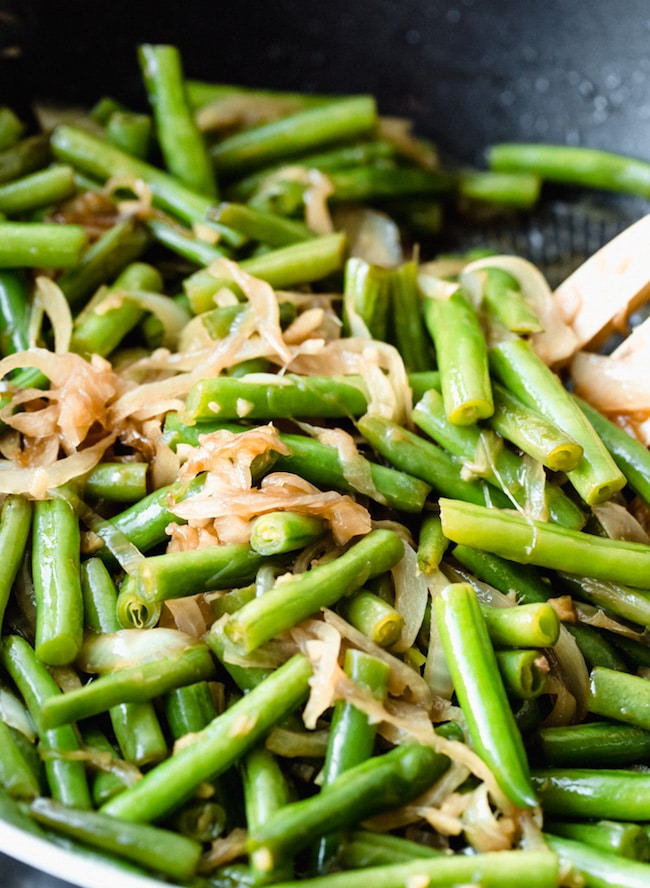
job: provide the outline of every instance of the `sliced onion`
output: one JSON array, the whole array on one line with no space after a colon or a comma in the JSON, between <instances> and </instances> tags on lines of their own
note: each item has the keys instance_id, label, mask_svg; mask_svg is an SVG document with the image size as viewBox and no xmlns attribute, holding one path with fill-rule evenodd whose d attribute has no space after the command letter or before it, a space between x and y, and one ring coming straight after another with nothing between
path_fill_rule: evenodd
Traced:
<instances>
[{"instance_id":1,"label":"sliced onion","mask_svg":"<svg viewBox=\"0 0 650 888\"><path fill-rule=\"evenodd\" d=\"M43 310L50 320L54 337L54 352L61 354L67 352L69 348L73 324L69 302L58 285L48 277L39 274L36 279L34 295L35 302Z\"/></svg>"},{"instance_id":2,"label":"sliced onion","mask_svg":"<svg viewBox=\"0 0 650 888\"><path fill-rule=\"evenodd\" d=\"M84 642L76 664L85 672L102 674L116 670L139 665L147 661L171 658L183 653L190 648L204 644L188 634L175 629L158 627L143 629L123 629L115 632L89 636Z\"/></svg>"},{"instance_id":3,"label":"sliced onion","mask_svg":"<svg viewBox=\"0 0 650 888\"><path fill-rule=\"evenodd\" d=\"M391 649L396 652L401 652L410 648L415 641L422 625L429 597L429 589L427 577L418 569L416 551L409 545L404 543L404 555L391 571L395 589L395 607L404 619L402 630L399 640Z\"/></svg>"},{"instance_id":4,"label":"sliced onion","mask_svg":"<svg viewBox=\"0 0 650 888\"><path fill-rule=\"evenodd\" d=\"M4 687L0 687L0 719L12 728L24 735L32 744L36 738L36 730L32 719L28 711L22 702L12 693Z\"/></svg>"}]
</instances>

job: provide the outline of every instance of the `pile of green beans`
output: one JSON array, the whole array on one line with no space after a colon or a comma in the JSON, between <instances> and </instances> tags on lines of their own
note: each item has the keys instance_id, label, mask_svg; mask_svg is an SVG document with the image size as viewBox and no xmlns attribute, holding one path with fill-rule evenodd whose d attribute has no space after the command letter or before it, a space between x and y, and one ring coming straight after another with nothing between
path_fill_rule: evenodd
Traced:
<instances>
[{"instance_id":1,"label":"pile of green beans","mask_svg":"<svg viewBox=\"0 0 650 888\"><path fill-rule=\"evenodd\" d=\"M33 133L7 108L0 109L0 355L6 360L0 404L0 819L105 865L189 888L309 884L317 888L479 885L548 888L568 884L638 886L650 885L650 542L608 537L596 507L608 503L641 517L650 509L649 450L573 393L533 349L540 323L517 278L488 263L478 300L454 276L424 280L417 252L451 215L479 205L496 213L530 209L545 177L600 188L647 188L644 164L578 149L495 145L487 171L443 169L428 142L399 134L381 117L372 96L322 96L254 90L188 80L175 46L146 44L137 52L147 107L130 109L108 94L80 122ZM114 372L122 404L156 378L162 400L118 419L96 463L60 484L45 483L70 456L93 454L115 402L105 403L79 443L58 422L60 384L43 370L61 356ZM336 499L364 523L345 537L345 521L311 504ZM350 216L371 227L377 260L355 242ZM246 506L276 488L297 491L274 506ZM227 472L209 463L216 441L231 447ZM320 224L309 208L323 183L328 191ZM41 433L30 432L30 412L49 417ZM272 435L272 441L248 457L254 435ZM211 356L200 373L193 362L201 348Z\"/></svg>"}]
</instances>

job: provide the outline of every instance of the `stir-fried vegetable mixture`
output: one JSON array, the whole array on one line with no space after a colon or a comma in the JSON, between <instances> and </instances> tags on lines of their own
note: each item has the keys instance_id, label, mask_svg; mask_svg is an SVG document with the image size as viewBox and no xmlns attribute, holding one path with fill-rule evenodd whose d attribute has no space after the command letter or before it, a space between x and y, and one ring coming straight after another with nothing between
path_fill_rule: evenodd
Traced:
<instances>
[{"instance_id":1,"label":"stir-fried vegetable mixture","mask_svg":"<svg viewBox=\"0 0 650 888\"><path fill-rule=\"evenodd\" d=\"M641 301L647 284L647 250L626 255L629 233L555 291L525 258L507 255L423 255L451 214L518 212L536 203L544 174L566 173L578 148L529 163L523 146L496 146L489 171L442 169L430 144L412 136L403 121L380 118L373 98L277 94L189 81L174 46L146 45L138 53L149 108L133 110L108 97L73 121L46 120L34 134L7 108L0 115L0 333L1 348L0 521L0 815L12 824L170 882L200 888L305 882L326 888L460 886L650 885L650 645L650 468L644 325L606 358L599 346ZM627 160L589 152L593 186L615 187ZM600 291L614 274L620 287L613 311ZM623 265L637 276L621 293ZM639 182L645 166L629 161Z\"/></svg>"}]
</instances>

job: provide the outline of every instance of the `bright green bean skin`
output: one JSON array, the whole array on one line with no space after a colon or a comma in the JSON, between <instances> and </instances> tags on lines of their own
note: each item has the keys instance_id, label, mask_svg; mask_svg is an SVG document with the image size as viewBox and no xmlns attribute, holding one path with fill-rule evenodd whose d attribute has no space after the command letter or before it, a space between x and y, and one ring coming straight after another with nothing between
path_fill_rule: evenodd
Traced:
<instances>
[{"instance_id":1,"label":"bright green bean skin","mask_svg":"<svg viewBox=\"0 0 650 888\"><path fill-rule=\"evenodd\" d=\"M650 877L650 865L639 861L626 859L617 854L596 848L579 841L546 833L544 837L551 849L557 853L562 864L568 864L583 877L588 888L610 888L615 885L624 888L642 888L647 885Z\"/></svg>"},{"instance_id":2,"label":"bright green bean skin","mask_svg":"<svg viewBox=\"0 0 650 888\"><path fill-rule=\"evenodd\" d=\"M186 880L195 875L202 850L201 844L175 832L146 824L125 824L98 812L92 812L65 807L49 799L41 798L31 803L30 813L38 822L64 834L93 846L112 853L175 879Z\"/></svg>"},{"instance_id":3,"label":"bright green bean skin","mask_svg":"<svg viewBox=\"0 0 650 888\"><path fill-rule=\"evenodd\" d=\"M603 443L562 384L558 376L543 363L526 340L519 338L500 343L490 349L490 368L499 380L521 400L551 421L555 423L583 449L583 454L576 467L567 473L569 479L585 502L592 505L605 501L625 486L626 480Z\"/></svg>"},{"instance_id":4,"label":"bright green bean skin","mask_svg":"<svg viewBox=\"0 0 650 888\"><path fill-rule=\"evenodd\" d=\"M0 719L0 784L12 798L21 799L32 799L39 795L41 791L38 775L24 756L19 746L14 739L11 729Z\"/></svg>"},{"instance_id":5,"label":"bright green bean skin","mask_svg":"<svg viewBox=\"0 0 650 888\"><path fill-rule=\"evenodd\" d=\"M541 728L538 735L540 754L545 765L554 768L591 768L601 767L610 768L630 766L644 761L650 754L650 733L631 725L603 721L581 724Z\"/></svg>"},{"instance_id":6,"label":"bright green bean skin","mask_svg":"<svg viewBox=\"0 0 650 888\"><path fill-rule=\"evenodd\" d=\"M163 44L141 44L138 48L139 61L149 101L153 109L157 134L167 169L178 180L196 192L214 198L217 192L216 183L208 151L187 101L180 53L177 47Z\"/></svg>"},{"instance_id":7,"label":"bright green bean skin","mask_svg":"<svg viewBox=\"0 0 650 888\"><path fill-rule=\"evenodd\" d=\"M60 202L74 194L76 187L73 168L62 164L53 166L32 173L26 176L0 186L0 211L9 216L15 215Z\"/></svg>"},{"instance_id":8,"label":"bright green bean skin","mask_svg":"<svg viewBox=\"0 0 650 888\"><path fill-rule=\"evenodd\" d=\"M70 224L0 221L0 268L37 267L68 268L75 267L80 261L88 242L85 230L80 226Z\"/></svg>"},{"instance_id":9,"label":"bright green bean skin","mask_svg":"<svg viewBox=\"0 0 650 888\"><path fill-rule=\"evenodd\" d=\"M13 584L24 556L31 528L33 508L31 501L21 495L9 495L5 500L0 513L0 555L3 567L0 577L0 628L1 628L6 608L10 597Z\"/></svg>"},{"instance_id":10,"label":"bright green bean skin","mask_svg":"<svg viewBox=\"0 0 650 888\"><path fill-rule=\"evenodd\" d=\"M246 604L228 619L226 634L241 651L249 652L324 607L331 607L343 596L363 586L369 579L390 569L404 556L403 542L392 530L376 529L364 536L342 555L275 585L261 596Z\"/></svg>"},{"instance_id":11,"label":"bright green bean skin","mask_svg":"<svg viewBox=\"0 0 650 888\"><path fill-rule=\"evenodd\" d=\"M41 751L53 753L45 756L45 772L52 797L65 805L87 809L93 807L84 765L81 761L57 756L56 751L77 752L80 747L78 738L73 726L67 725L47 731L41 723L41 708L45 700L61 692L44 665L39 661L30 645L18 635L5 636L0 647L0 655L3 665L20 691L35 724L40 739Z\"/></svg>"},{"instance_id":12,"label":"bright green bean skin","mask_svg":"<svg viewBox=\"0 0 650 888\"><path fill-rule=\"evenodd\" d=\"M531 776L543 809L548 815L572 818L590 818L640 822L650 820L650 776L645 772L628 769L594 768L533 769Z\"/></svg>"},{"instance_id":13,"label":"bright green bean skin","mask_svg":"<svg viewBox=\"0 0 650 888\"><path fill-rule=\"evenodd\" d=\"M176 751L172 757L161 763L148 772L143 779L110 801L100 809L105 813L124 820L145 822L159 819L182 804L202 781L215 779L259 741L273 725L280 721L304 700L308 692L308 681L312 671L309 661L301 655L295 656L212 721L198 736L193 743Z\"/></svg>"},{"instance_id":14,"label":"bright green bean skin","mask_svg":"<svg viewBox=\"0 0 650 888\"><path fill-rule=\"evenodd\" d=\"M34 506L33 529L32 567L37 616L35 649L38 658L49 665L64 665L73 662L79 650L83 639L83 603L80 576L80 532L78 519L71 505L62 498L37 501Z\"/></svg>"},{"instance_id":15,"label":"bright green bean skin","mask_svg":"<svg viewBox=\"0 0 650 888\"><path fill-rule=\"evenodd\" d=\"M469 733L476 751L491 768L501 789L514 804L526 807L537 806L537 798L529 777L526 756L520 734L511 711L482 613L473 589L468 584L456 583L450 585L433 600L438 628L458 699L467 719Z\"/></svg>"},{"instance_id":16,"label":"bright green bean skin","mask_svg":"<svg viewBox=\"0 0 650 888\"><path fill-rule=\"evenodd\" d=\"M298 888L299 884L307 888L366 888L370 883L376 888L402 888L413 881L425 881L430 888L449 888L460 885L479 885L483 888L520 888L524 884L531 888L557 888L559 877L558 859L555 853L545 850L541 851L515 850L482 853L475 855L437 855L430 859L420 859L392 864L371 866L295 882L276 883L277 888Z\"/></svg>"},{"instance_id":17,"label":"bright green bean skin","mask_svg":"<svg viewBox=\"0 0 650 888\"><path fill-rule=\"evenodd\" d=\"M643 677L601 667L594 667L590 674L589 692L587 705L590 712L605 718L634 725L650 731L650 681Z\"/></svg>"},{"instance_id":18,"label":"bright green bean skin","mask_svg":"<svg viewBox=\"0 0 650 888\"><path fill-rule=\"evenodd\" d=\"M583 842L589 846L613 853L625 858L645 862L650 861L650 842L644 829L637 824L623 823L618 821L604 820L592 822L547 820L544 825L546 831L555 835Z\"/></svg>"},{"instance_id":19,"label":"bright green bean skin","mask_svg":"<svg viewBox=\"0 0 650 888\"><path fill-rule=\"evenodd\" d=\"M644 544L610 539L579 531L575 531L502 511L443 497L440 501L443 530L446 536L454 542L475 547L522 564L531 564L632 586L645 582L650 573L650 548Z\"/></svg>"},{"instance_id":20,"label":"bright green bean skin","mask_svg":"<svg viewBox=\"0 0 650 888\"><path fill-rule=\"evenodd\" d=\"M29 309L29 293L25 274L13 269L0 270L0 347L3 355L23 351L28 347Z\"/></svg>"}]
</instances>

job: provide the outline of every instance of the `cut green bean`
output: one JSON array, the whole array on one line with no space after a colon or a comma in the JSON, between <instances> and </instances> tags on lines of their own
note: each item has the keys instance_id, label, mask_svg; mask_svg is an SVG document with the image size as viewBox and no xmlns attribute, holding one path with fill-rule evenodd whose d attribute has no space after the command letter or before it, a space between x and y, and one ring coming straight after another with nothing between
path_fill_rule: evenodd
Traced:
<instances>
[{"instance_id":1,"label":"cut green bean","mask_svg":"<svg viewBox=\"0 0 650 888\"><path fill-rule=\"evenodd\" d=\"M152 121L150 115L124 110L114 110L106 122L106 137L109 143L131 155L142 160L146 160L151 146L152 138Z\"/></svg>"},{"instance_id":2,"label":"cut green bean","mask_svg":"<svg viewBox=\"0 0 650 888\"><path fill-rule=\"evenodd\" d=\"M29 344L30 299L25 274L12 269L1 269L0 274L0 348L2 356L26 350Z\"/></svg>"},{"instance_id":3,"label":"cut green bean","mask_svg":"<svg viewBox=\"0 0 650 888\"><path fill-rule=\"evenodd\" d=\"M246 815L247 830L254 831L261 826L282 807L290 802L291 790L275 756L264 746L253 748L243 759L241 766ZM268 876L272 880L279 880L293 877L294 869L291 861L287 861L284 865L277 868ZM257 879L263 880L268 875L252 866Z\"/></svg>"},{"instance_id":4,"label":"cut green bean","mask_svg":"<svg viewBox=\"0 0 650 888\"><path fill-rule=\"evenodd\" d=\"M650 842L646 833L640 825L608 820L602 820L594 822L580 822L552 820L545 822L544 827L546 831L552 834L582 842L589 846L613 853L625 858L645 862L650 861Z\"/></svg>"},{"instance_id":5,"label":"cut green bean","mask_svg":"<svg viewBox=\"0 0 650 888\"><path fill-rule=\"evenodd\" d=\"M545 691L547 674L549 670L548 664L538 651L531 650L499 650L495 652L499 670L507 693L519 699L526 700L537 697Z\"/></svg>"},{"instance_id":6,"label":"cut green bean","mask_svg":"<svg viewBox=\"0 0 650 888\"><path fill-rule=\"evenodd\" d=\"M50 159L50 146L48 136L40 133L22 139L0 152L0 183L8 182L29 174L46 166Z\"/></svg>"},{"instance_id":7,"label":"cut green bean","mask_svg":"<svg viewBox=\"0 0 650 888\"><path fill-rule=\"evenodd\" d=\"M198 128L186 98L181 56L177 47L163 44L141 44L138 48L139 61L150 105L153 109L157 136L166 167L171 174L190 189L210 197L216 197L216 182L206 144Z\"/></svg>"},{"instance_id":8,"label":"cut green bean","mask_svg":"<svg viewBox=\"0 0 650 888\"><path fill-rule=\"evenodd\" d=\"M650 627L650 592L646 589L637 589L618 583L609 582L588 577L577 577L573 575L560 573L559 577L562 583L574 598L588 602L620 617L643 626Z\"/></svg>"},{"instance_id":9,"label":"cut green bean","mask_svg":"<svg viewBox=\"0 0 650 888\"><path fill-rule=\"evenodd\" d=\"M351 257L346 261L343 294L343 322L345 335L368 335L372 338L386 341L388 329L390 298L390 273L388 269L372 264L358 257Z\"/></svg>"},{"instance_id":10,"label":"cut green bean","mask_svg":"<svg viewBox=\"0 0 650 888\"><path fill-rule=\"evenodd\" d=\"M583 448L583 455L576 468L568 472L569 479L586 503L592 505L606 501L625 486L626 480L595 431L562 384L558 376L541 361L527 341L520 339L513 339L493 347L490 351L490 366L501 382L526 404L556 424L577 443Z\"/></svg>"},{"instance_id":11,"label":"cut green bean","mask_svg":"<svg viewBox=\"0 0 650 888\"><path fill-rule=\"evenodd\" d=\"M10 597L13 585L24 557L32 524L32 517L33 509L31 501L21 495L8 495L4 501L0 515L0 555L3 567L0 577L0 628L2 625L4 616Z\"/></svg>"},{"instance_id":12,"label":"cut green bean","mask_svg":"<svg viewBox=\"0 0 650 888\"><path fill-rule=\"evenodd\" d=\"M189 418L198 421L214 418L221 420L290 418L295 417L328 417L337 418L363 415L367 408L367 395L359 383L358 377L324 377L287 374L283 376L270 375L263 383L257 377L254 381L226 376L205 378L195 383L187 397L186 411Z\"/></svg>"},{"instance_id":13,"label":"cut green bean","mask_svg":"<svg viewBox=\"0 0 650 888\"><path fill-rule=\"evenodd\" d=\"M505 171L463 170L459 177L458 188L459 196L467 200L486 202L491 204L521 209L530 209L535 206L540 196L541 186L541 178L533 172L525 171Z\"/></svg>"},{"instance_id":14,"label":"cut green bean","mask_svg":"<svg viewBox=\"0 0 650 888\"><path fill-rule=\"evenodd\" d=\"M0 186L0 211L8 216L18 215L57 203L73 195L76 190L74 172L71 166L61 164L49 167Z\"/></svg>"},{"instance_id":15,"label":"cut green bean","mask_svg":"<svg viewBox=\"0 0 650 888\"><path fill-rule=\"evenodd\" d=\"M48 729L89 717L107 711L119 703L150 700L178 687L214 677L214 663L210 652L206 646L198 642L172 658L146 660L139 664L104 674L78 689L74 689L63 694L55 695L43 701L41 712L42 723Z\"/></svg>"},{"instance_id":16,"label":"cut green bean","mask_svg":"<svg viewBox=\"0 0 650 888\"><path fill-rule=\"evenodd\" d=\"M473 589L468 584L453 583L434 598L434 607L438 628L456 693L468 724L468 731L475 749L492 770L501 789L514 804L526 807L537 806L537 798L529 777L527 759L519 731L511 711L482 613Z\"/></svg>"},{"instance_id":17,"label":"cut green bean","mask_svg":"<svg viewBox=\"0 0 650 888\"><path fill-rule=\"evenodd\" d=\"M650 775L644 772L630 769L593 768L564 768L560 769L541 769L532 771L531 777L543 808L548 815L570 818L590 818L601 819L608 818L623 821L650 821L650 797L648 790L650 783Z\"/></svg>"},{"instance_id":18,"label":"cut green bean","mask_svg":"<svg viewBox=\"0 0 650 888\"><path fill-rule=\"evenodd\" d=\"M157 820L172 811L185 801L203 781L215 779L239 759L263 737L273 725L281 721L307 697L311 665L305 657L298 654L275 671L211 722L195 739L191 745L178 749L172 756L149 771L139 782L111 800L99 810L119 819L142 822Z\"/></svg>"},{"instance_id":19,"label":"cut green bean","mask_svg":"<svg viewBox=\"0 0 650 888\"><path fill-rule=\"evenodd\" d=\"M495 407L493 415L487 421L492 429L553 471L567 472L577 467L584 449L554 424L525 406L504 387L493 384Z\"/></svg>"},{"instance_id":20,"label":"cut green bean","mask_svg":"<svg viewBox=\"0 0 650 888\"><path fill-rule=\"evenodd\" d=\"M418 858L431 858L439 856L445 852L411 840L387 833L373 832L361 829L354 831L344 840L337 856L337 863L345 869L353 869L402 863L407 864Z\"/></svg>"},{"instance_id":21,"label":"cut green bean","mask_svg":"<svg viewBox=\"0 0 650 888\"><path fill-rule=\"evenodd\" d=\"M152 703L147 701L120 703L110 709L109 714L114 734L124 759L139 766L149 765L167 756L167 744L156 712ZM99 558L95 557L83 561L81 568L81 578L85 623L88 629L97 633L113 633L122 628L117 613L117 591L107 568Z\"/></svg>"},{"instance_id":22,"label":"cut green bean","mask_svg":"<svg viewBox=\"0 0 650 888\"><path fill-rule=\"evenodd\" d=\"M0 152L10 148L16 143L24 132L26 126L13 109L7 106L2 106L0 109Z\"/></svg>"},{"instance_id":23,"label":"cut green bean","mask_svg":"<svg viewBox=\"0 0 650 888\"><path fill-rule=\"evenodd\" d=\"M390 283L390 318L393 330L394 341L403 359L407 372L424 372L433 368L435 364L432 342L424 323L423 308L417 284L418 267L416 262L410 261L402 264L392 272Z\"/></svg>"},{"instance_id":24,"label":"cut green bean","mask_svg":"<svg viewBox=\"0 0 650 888\"><path fill-rule=\"evenodd\" d=\"M522 564L531 564L631 586L643 582L650 569L650 548L642 543L614 540L529 519L512 512L487 508L476 504L443 498L440 503L443 532L451 541L481 549Z\"/></svg>"},{"instance_id":25,"label":"cut green bean","mask_svg":"<svg viewBox=\"0 0 650 888\"><path fill-rule=\"evenodd\" d=\"M552 647L558 640L560 629L560 621L556 611L549 603L538 603L520 604L515 607L491 607L486 605L481 607L492 642L496 647L526 647L535 648Z\"/></svg>"},{"instance_id":26,"label":"cut green bean","mask_svg":"<svg viewBox=\"0 0 650 888\"><path fill-rule=\"evenodd\" d=\"M554 768L612 768L630 766L645 761L650 753L650 733L634 726L604 721L553 727L541 727L538 737L540 752L545 765Z\"/></svg>"},{"instance_id":27,"label":"cut green bean","mask_svg":"<svg viewBox=\"0 0 650 888\"><path fill-rule=\"evenodd\" d=\"M249 652L324 607L331 607L342 597L361 587L370 579L392 568L404 556L403 541L392 531L377 528L364 536L338 557L277 583L261 596L246 604L230 618L226 626L226 634L241 651Z\"/></svg>"},{"instance_id":28,"label":"cut green bean","mask_svg":"<svg viewBox=\"0 0 650 888\"><path fill-rule=\"evenodd\" d=\"M520 456L497 439L492 438L478 425L457 426L450 422L446 415L443 399L436 386L431 386L416 402L411 415L413 422L424 432L453 455L463 460L471 471L480 472L490 484L501 492L505 488L514 501L525 507L530 496L530 485L526 484L528 472ZM556 485L547 480L544 485L545 503L550 519L555 523L575 529L580 529L586 521L583 511Z\"/></svg>"},{"instance_id":29,"label":"cut green bean","mask_svg":"<svg viewBox=\"0 0 650 888\"><path fill-rule=\"evenodd\" d=\"M65 805L87 809L93 807L83 761L75 760L74 754L79 752L80 746L74 726L66 725L50 730L44 728L41 721L41 708L45 700L62 693L46 668L38 659L27 641L18 636L5 636L0 647L0 655L3 665L23 697L38 732L41 752L44 758L46 776L52 797Z\"/></svg>"},{"instance_id":30,"label":"cut green bean","mask_svg":"<svg viewBox=\"0 0 650 888\"><path fill-rule=\"evenodd\" d=\"M404 618L393 606L377 595L364 588L355 593L342 599L338 609L342 616L354 627L381 647L390 647L399 640L404 624Z\"/></svg>"},{"instance_id":31,"label":"cut green bean","mask_svg":"<svg viewBox=\"0 0 650 888\"><path fill-rule=\"evenodd\" d=\"M371 814L376 814L411 800L428 788L449 767L447 757L435 752L429 747L413 743L407 743L379 756L374 756L346 770L316 795L284 806L249 836L248 846L254 865L267 872L321 836L357 824Z\"/></svg>"},{"instance_id":32,"label":"cut green bean","mask_svg":"<svg viewBox=\"0 0 650 888\"><path fill-rule=\"evenodd\" d=\"M487 350L484 337L475 311L462 291L458 289L446 298L427 297L425 288L424 313L425 322L434 342L437 362L439 368L443 398L448 419L455 425L468 425L493 414L494 406L488 364Z\"/></svg>"},{"instance_id":33,"label":"cut green bean","mask_svg":"<svg viewBox=\"0 0 650 888\"><path fill-rule=\"evenodd\" d=\"M177 740L186 735L201 731L217 714L216 709L208 681L204 680L195 683L171 689L165 696L164 703L166 719L173 737Z\"/></svg>"},{"instance_id":34,"label":"cut green bean","mask_svg":"<svg viewBox=\"0 0 650 888\"><path fill-rule=\"evenodd\" d=\"M71 663L77 655L83 639L83 607L80 577L80 533L78 520L73 508L62 498L36 501L34 508L33 527L32 567L37 616L35 651L40 660L49 665L62 665Z\"/></svg>"},{"instance_id":35,"label":"cut green bean","mask_svg":"<svg viewBox=\"0 0 650 888\"><path fill-rule=\"evenodd\" d=\"M643 677L601 667L596 667L591 671L589 684L588 711L605 718L634 725L646 730L650 730L650 681Z\"/></svg>"},{"instance_id":36,"label":"cut green bean","mask_svg":"<svg viewBox=\"0 0 650 888\"><path fill-rule=\"evenodd\" d=\"M242 260L240 266L246 273L264 280L276 289L287 289L300 284L319 281L342 270L347 250L346 236L340 232L323 235Z\"/></svg>"},{"instance_id":37,"label":"cut green bean","mask_svg":"<svg viewBox=\"0 0 650 888\"><path fill-rule=\"evenodd\" d=\"M38 822L84 843L122 857L170 877L181 880L190 879L196 872L202 850L200 843L166 829L146 824L131 824L127 826L113 818L100 813L66 807L46 798L39 798L30 805L30 814Z\"/></svg>"},{"instance_id":38,"label":"cut green bean","mask_svg":"<svg viewBox=\"0 0 650 888\"><path fill-rule=\"evenodd\" d=\"M430 574L437 570L448 547L449 541L444 537L439 512L431 512L423 515L420 527L417 550L418 569L425 574Z\"/></svg>"},{"instance_id":39,"label":"cut green bean","mask_svg":"<svg viewBox=\"0 0 650 888\"><path fill-rule=\"evenodd\" d=\"M11 798L32 800L41 793L41 789L37 773L23 754L10 729L4 721L0 720L0 784Z\"/></svg>"},{"instance_id":40,"label":"cut green bean","mask_svg":"<svg viewBox=\"0 0 650 888\"><path fill-rule=\"evenodd\" d=\"M98 465L86 476L84 486L84 495L91 499L100 499L107 502L128 503L139 502L147 493L147 483L148 467L146 463L106 462Z\"/></svg>"},{"instance_id":41,"label":"cut green bean","mask_svg":"<svg viewBox=\"0 0 650 888\"><path fill-rule=\"evenodd\" d=\"M230 175L266 165L280 157L295 155L335 141L341 141L372 131L377 122L377 114L374 100L368 96L355 96L347 98L337 99L317 107L308 109L233 135L218 142L211 150L212 159L217 171Z\"/></svg>"},{"instance_id":42,"label":"cut green bean","mask_svg":"<svg viewBox=\"0 0 650 888\"><path fill-rule=\"evenodd\" d=\"M308 227L301 222L281 216L277 214L256 209L245 204L233 202L223 202L218 204L209 211L209 218L217 222L239 231L246 237L274 248L283 247L313 238L315 234Z\"/></svg>"},{"instance_id":43,"label":"cut green bean","mask_svg":"<svg viewBox=\"0 0 650 888\"><path fill-rule=\"evenodd\" d=\"M135 567L131 575L137 593L145 603L162 601L222 588L226 589L250 582L263 562L263 556L253 550L246 544L216 545L187 551L171 552L142 559Z\"/></svg>"},{"instance_id":44,"label":"cut green bean","mask_svg":"<svg viewBox=\"0 0 650 888\"><path fill-rule=\"evenodd\" d=\"M598 149L579 146L513 143L502 143L490 146L487 157L490 169L501 172L523 172L535 174L548 181L623 192L647 196L650 192L650 164L638 159Z\"/></svg>"},{"instance_id":45,"label":"cut green bean","mask_svg":"<svg viewBox=\"0 0 650 888\"><path fill-rule=\"evenodd\" d=\"M251 526L250 545L251 549L261 555L266 556L294 551L305 547L323 537L327 530L327 523L320 517L288 511L279 511L264 514L254 519Z\"/></svg>"},{"instance_id":46,"label":"cut green bean","mask_svg":"<svg viewBox=\"0 0 650 888\"><path fill-rule=\"evenodd\" d=\"M647 884L650 877L650 866L644 862L623 858L619 855L592 846L577 840L546 833L544 837L547 844L558 855L562 865L570 867L584 879L584 884L592 888L610 888L614 885L624 888L642 888Z\"/></svg>"},{"instance_id":47,"label":"cut green bean","mask_svg":"<svg viewBox=\"0 0 650 888\"><path fill-rule=\"evenodd\" d=\"M79 225L51 223L0 221L0 268L16 268L20 267L33 268L45 267L58 268L69 268L77 266L86 248L88 240L85 230Z\"/></svg>"}]
</instances>

